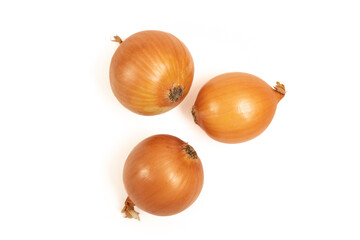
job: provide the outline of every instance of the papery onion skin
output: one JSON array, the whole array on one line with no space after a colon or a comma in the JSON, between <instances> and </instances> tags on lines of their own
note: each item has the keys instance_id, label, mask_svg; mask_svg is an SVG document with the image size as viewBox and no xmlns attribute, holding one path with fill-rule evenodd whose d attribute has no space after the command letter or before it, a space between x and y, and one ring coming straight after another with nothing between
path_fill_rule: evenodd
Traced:
<instances>
[{"instance_id":1,"label":"papery onion skin","mask_svg":"<svg viewBox=\"0 0 360 240\"><path fill-rule=\"evenodd\" d=\"M285 92L285 86L279 83L274 89L261 79L251 74L236 72L232 72L219 75L208 81L201 89L198 95L192 110L194 120L211 138L224 143L238 143L247 141L254 138L259 135L266 129L273 119L278 103L284 96Z\"/></svg>"},{"instance_id":2,"label":"papery onion skin","mask_svg":"<svg viewBox=\"0 0 360 240\"><path fill-rule=\"evenodd\" d=\"M131 152L126 160L123 172L123 182L131 203L143 210L154 215L163 216L167 216L179 213L187 208L196 200L200 193L204 182L204 176L202 164L194 149L189 145L178 138L170 135L154 135L140 142ZM128 205L128 199L124 205ZM131 215L127 214L128 218Z\"/></svg>"},{"instance_id":3,"label":"papery onion skin","mask_svg":"<svg viewBox=\"0 0 360 240\"><path fill-rule=\"evenodd\" d=\"M136 33L123 41L118 36L115 40L121 44L112 57L110 68L110 80L112 91L121 104L130 110L138 114L145 115L155 115L163 113L175 107L182 101L189 91L192 84L194 73L194 65L192 57L186 46L181 41L171 34L166 32L149 30Z\"/></svg>"}]
</instances>

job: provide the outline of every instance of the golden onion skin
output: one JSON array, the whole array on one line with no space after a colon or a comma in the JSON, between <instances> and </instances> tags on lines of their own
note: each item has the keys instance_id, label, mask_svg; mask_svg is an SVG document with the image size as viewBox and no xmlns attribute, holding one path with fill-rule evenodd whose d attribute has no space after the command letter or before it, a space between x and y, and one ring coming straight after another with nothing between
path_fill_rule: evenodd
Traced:
<instances>
[{"instance_id":1,"label":"golden onion skin","mask_svg":"<svg viewBox=\"0 0 360 240\"><path fill-rule=\"evenodd\" d=\"M163 113L175 107L182 101L189 91L192 84L194 73L194 64L190 53L187 48L181 41L171 34L160 31L149 31L137 32L122 42L118 37L120 44L112 58L110 66L110 82L113 93L121 104L133 112L143 115L155 115Z\"/></svg>"},{"instance_id":2,"label":"golden onion skin","mask_svg":"<svg viewBox=\"0 0 360 240\"><path fill-rule=\"evenodd\" d=\"M123 181L128 197L123 212L126 213L127 207L133 209L134 205L143 210L154 215L163 216L167 216L179 213L187 208L196 200L200 193L204 182L204 175L201 161L192 147L178 138L170 135L154 135L140 142L130 153L126 161L123 172ZM128 213L127 217L132 217Z\"/></svg>"},{"instance_id":3,"label":"golden onion skin","mask_svg":"<svg viewBox=\"0 0 360 240\"><path fill-rule=\"evenodd\" d=\"M192 110L194 121L212 138L220 142L227 143L238 143L247 141L254 138L259 135L266 129L273 119L278 103L283 97L285 93L285 86L279 83L274 89L263 80L251 74L238 72L232 72L219 75L208 81L201 89L198 95Z\"/></svg>"}]
</instances>

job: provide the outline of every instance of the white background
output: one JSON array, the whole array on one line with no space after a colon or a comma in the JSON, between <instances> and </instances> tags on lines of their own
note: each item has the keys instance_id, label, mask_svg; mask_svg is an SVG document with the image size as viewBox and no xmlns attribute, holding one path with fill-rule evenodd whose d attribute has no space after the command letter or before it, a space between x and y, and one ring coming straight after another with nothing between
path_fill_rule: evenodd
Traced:
<instances>
[{"instance_id":1,"label":"white background","mask_svg":"<svg viewBox=\"0 0 360 240\"><path fill-rule=\"evenodd\" d=\"M212 237L219 239L360 239L360 194L359 113L360 61L359 8L354 1L118 1L1 1L0 9L0 239L208 239ZM184 42L192 54L195 64L194 83L186 99L179 106L168 113L152 117L144 117L130 112L117 102L110 89L108 71L111 58L118 45L110 40L115 33L125 39L133 33L149 29L163 30L172 33ZM122 167L131 149L142 139L158 133L172 134L190 143L197 151L203 163L205 174L204 187L197 201L183 213L169 217L152 216L140 210L141 221L125 219L120 212L126 196L122 183ZM230 71L240 71L255 74L271 85L278 81L285 84L288 92L279 105L272 123L262 135L246 143L231 145L223 144L210 139L192 120L190 109L201 86L212 77Z\"/></svg>"}]
</instances>

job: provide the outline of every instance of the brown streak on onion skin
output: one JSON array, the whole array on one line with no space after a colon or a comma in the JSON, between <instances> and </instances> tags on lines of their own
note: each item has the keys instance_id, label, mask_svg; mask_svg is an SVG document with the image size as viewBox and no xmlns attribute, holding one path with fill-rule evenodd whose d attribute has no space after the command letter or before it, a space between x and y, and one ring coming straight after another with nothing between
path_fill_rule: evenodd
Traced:
<instances>
[{"instance_id":1,"label":"brown streak on onion skin","mask_svg":"<svg viewBox=\"0 0 360 240\"><path fill-rule=\"evenodd\" d=\"M247 141L254 138L262 133L268 126L271 122L275 113L278 102L284 97L285 91L284 85L277 83L274 89L261 79L251 74L234 72L219 75L207 82L201 89L198 95L192 110L192 114L195 122L212 138L218 141L226 143L238 143Z\"/></svg>"},{"instance_id":2,"label":"brown streak on onion skin","mask_svg":"<svg viewBox=\"0 0 360 240\"><path fill-rule=\"evenodd\" d=\"M166 112L178 105L185 97L188 93L192 84L194 73L194 64L190 53L184 44L174 36L168 33L159 31L142 31L132 35L121 43L114 54L111 61L110 68L110 82L113 93L121 104L133 112L143 115L154 115Z\"/></svg>"},{"instance_id":3,"label":"brown streak on onion skin","mask_svg":"<svg viewBox=\"0 0 360 240\"><path fill-rule=\"evenodd\" d=\"M176 214L186 209L196 200L200 193L203 185L204 175L201 161L192 147L180 139L170 135L156 135L148 138L139 143L131 152L126 160L123 172L123 180L126 191L132 202L139 208L149 213L160 216L166 216Z\"/></svg>"}]
</instances>

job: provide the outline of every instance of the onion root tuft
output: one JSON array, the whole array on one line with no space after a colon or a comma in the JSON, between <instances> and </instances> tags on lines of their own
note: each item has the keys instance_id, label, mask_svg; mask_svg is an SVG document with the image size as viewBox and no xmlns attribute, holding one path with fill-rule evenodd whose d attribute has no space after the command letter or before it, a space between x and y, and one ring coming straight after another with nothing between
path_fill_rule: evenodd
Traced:
<instances>
[{"instance_id":1,"label":"onion root tuft","mask_svg":"<svg viewBox=\"0 0 360 240\"><path fill-rule=\"evenodd\" d=\"M180 86L175 86L175 84L173 84L172 88L170 90L169 94L169 98L171 102L177 102L183 95L185 89L184 87L179 85Z\"/></svg>"},{"instance_id":2,"label":"onion root tuft","mask_svg":"<svg viewBox=\"0 0 360 240\"><path fill-rule=\"evenodd\" d=\"M193 118L194 122L197 124L196 112L195 111L195 106L193 106L191 111Z\"/></svg>"},{"instance_id":3,"label":"onion root tuft","mask_svg":"<svg viewBox=\"0 0 360 240\"><path fill-rule=\"evenodd\" d=\"M194 148L188 144L186 143L184 146L184 150L187 154L187 155L193 159L197 159L198 157L196 152Z\"/></svg>"}]
</instances>

